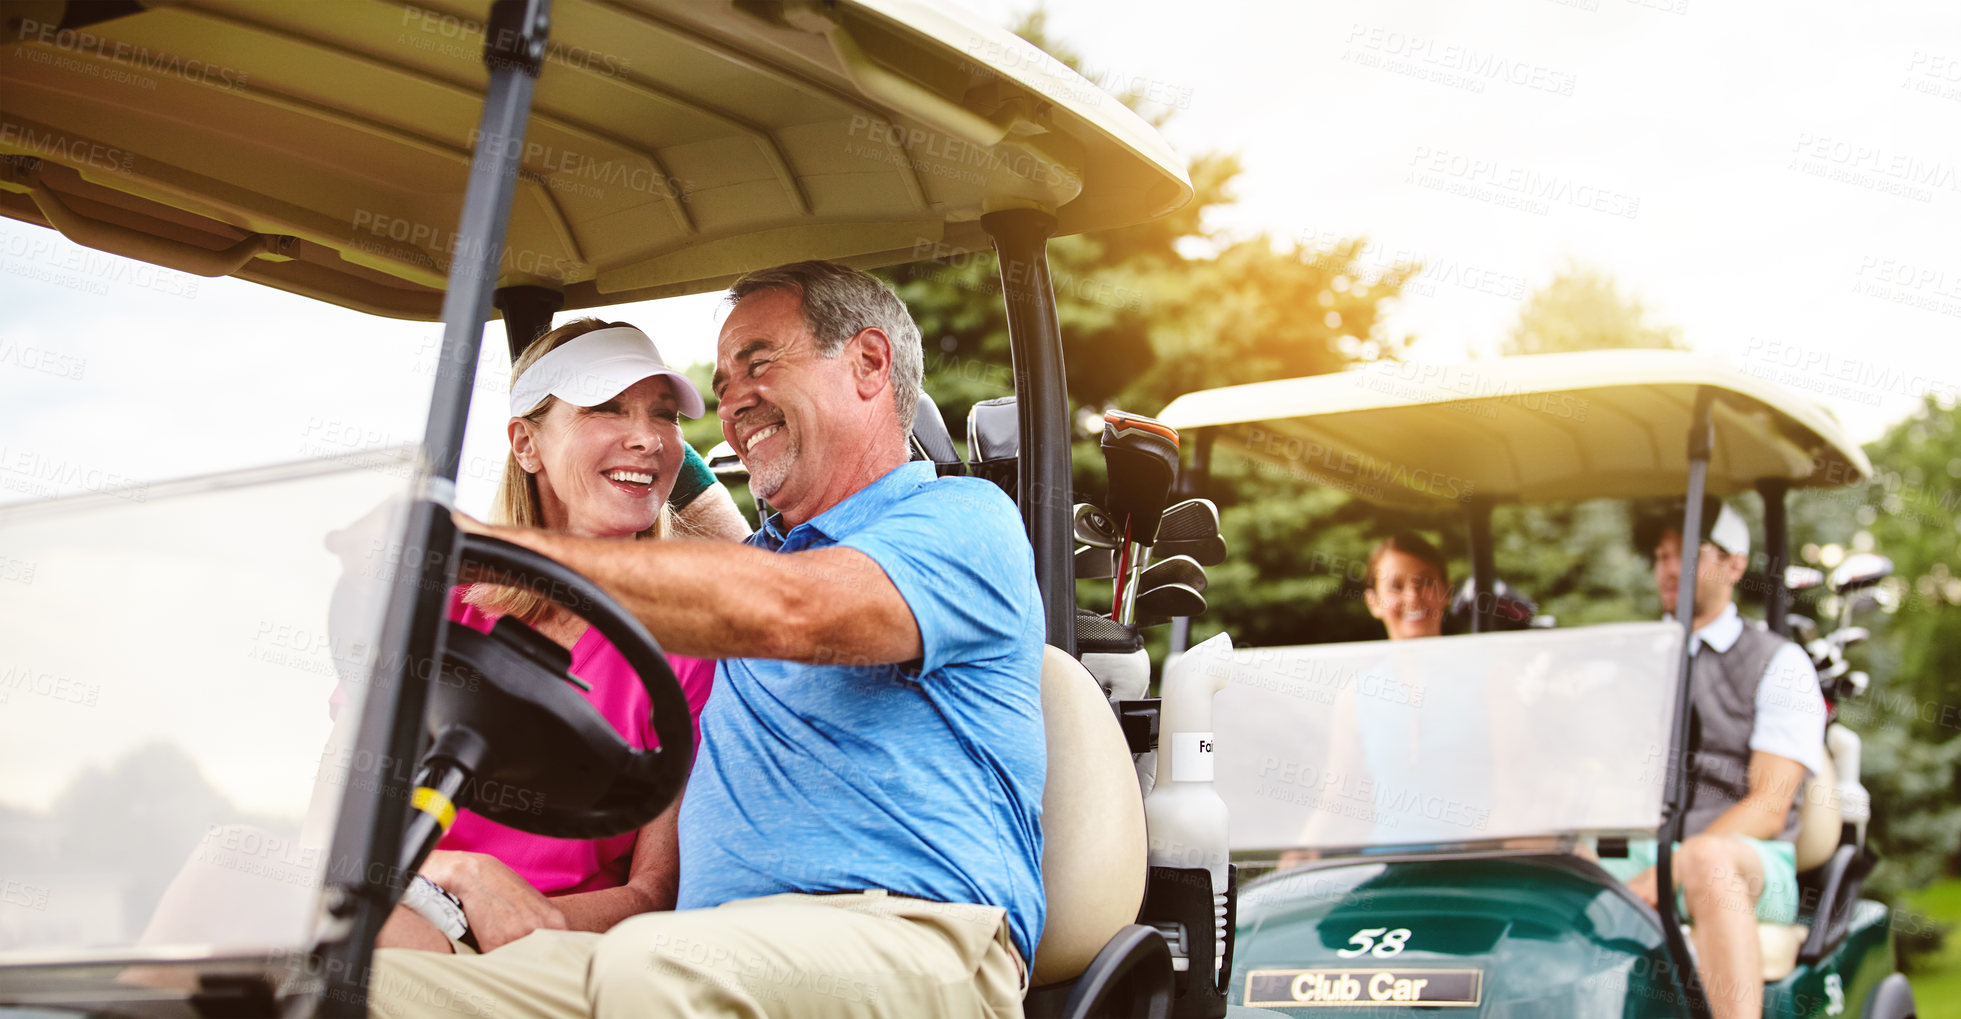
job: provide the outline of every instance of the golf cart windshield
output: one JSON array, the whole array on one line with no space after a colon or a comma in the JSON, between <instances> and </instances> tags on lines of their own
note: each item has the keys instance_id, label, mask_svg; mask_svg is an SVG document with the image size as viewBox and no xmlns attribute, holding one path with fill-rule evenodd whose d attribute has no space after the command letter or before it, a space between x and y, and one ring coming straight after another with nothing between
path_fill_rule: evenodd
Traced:
<instances>
[{"instance_id":1,"label":"golf cart windshield","mask_svg":"<svg viewBox=\"0 0 1961 1019\"><path fill-rule=\"evenodd\" d=\"M0 911L0 972L39 961L231 958L268 963L310 947L318 933L329 834L347 784L391 781L387 769L354 759L352 736L372 676L393 676L376 651L414 464L404 453L384 451L0 508L7 554L32 568L32 582L6 594L8 660L0 684L7 725L0 749L0 844L6 847L8 901L27 905ZM98 1000L131 998L158 979L111 968L100 986L127 990Z\"/></svg>"},{"instance_id":2,"label":"golf cart windshield","mask_svg":"<svg viewBox=\"0 0 1961 1019\"><path fill-rule=\"evenodd\" d=\"M1574 629L1243 650L1236 655L1234 681L1216 697L1217 785L1232 814L1232 849L1255 853L1469 843L1516 837L1576 834L1645 835L1659 824L1681 628L1666 621Z\"/></svg>"}]
</instances>

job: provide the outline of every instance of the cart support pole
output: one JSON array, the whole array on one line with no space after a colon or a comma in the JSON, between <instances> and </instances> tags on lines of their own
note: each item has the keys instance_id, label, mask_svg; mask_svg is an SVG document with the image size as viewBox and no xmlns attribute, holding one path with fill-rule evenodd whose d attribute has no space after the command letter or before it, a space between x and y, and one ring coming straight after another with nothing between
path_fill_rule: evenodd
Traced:
<instances>
[{"instance_id":1,"label":"cart support pole","mask_svg":"<svg viewBox=\"0 0 1961 1019\"><path fill-rule=\"evenodd\" d=\"M497 288L494 294L495 305L503 317L507 343L514 364L530 345L551 328L553 316L564 307L565 299L562 292L544 287L523 285Z\"/></svg>"},{"instance_id":2,"label":"cart support pole","mask_svg":"<svg viewBox=\"0 0 1961 1019\"><path fill-rule=\"evenodd\" d=\"M1470 632L1479 633L1491 630L1495 606L1494 588L1495 582L1495 557L1491 530L1492 504L1488 499L1473 498L1468 507L1468 539L1473 595Z\"/></svg>"},{"instance_id":3,"label":"cart support pole","mask_svg":"<svg viewBox=\"0 0 1961 1019\"><path fill-rule=\"evenodd\" d=\"M1763 479L1757 485L1763 507L1766 561L1763 570L1766 584L1765 599L1766 622L1772 633L1788 638L1787 614L1790 606L1790 593L1784 582L1784 575L1789 562L1788 518L1786 499L1790 483L1783 479Z\"/></svg>"},{"instance_id":4,"label":"cart support pole","mask_svg":"<svg viewBox=\"0 0 1961 1019\"><path fill-rule=\"evenodd\" d=\"M1708 1019L1711 1009L1676 912L1672 860L1672 844L1681 838L1688 791L1686 763L1689 730L1691 666L1693 660L1695 589L1699 569L1701 521L1708 463L1713 449L1713 431L1711 421L1712 391L1702 387L1697 393L1692 426L1688 438L1689 471L1687 497L1681 528L1681 567L1678 580L1676 617L1683 629L1684 640L1678 673L1670 751L1664 769L1664 818L1658 837L1656 873L1657 909L1668 954L1679 975L1692 1019Z\"/></svg>"},{"instance_id":5,"label":"cart support pole","mask_svg":"<svg viewBox=\"0 0 1961 1019\"><path fill-rule=\"evenodd\" d=\"M441 636L447 593L455 580L454 527L449 515L483 330L499 273L533 88L546 53L550 0L494 0L486 28L484 56L490 74L443 306L444 335L418 472L424 487L407 509L408 523L380 640L378 658L393 674L373 676L359 726L357 748L372 759L408 770L422 730L427 679L442 654ZM335 832L327 877L328 908L338 929L315 953L324 991L316 1015L323 1017L365 1017L373 942L410 877L401 861L409 781L382 764L377 775L350 777Z\"/></svg>"},{"instance_id":6,"label":"cart support pole","mask_svg":"<svg viewBox=\"0 0 1961 1019\"><path fill-rule=\"evenodd\" d=\"M1056 307L1045 247L1056 226L1054 216L1032 208L985 213L980 221L997 248L1009 332L1019 427L1018 488L1022 512L1033 550L1038 583L1044 603L1047 642L1074 656L1073 499L1069 409Z\"/></svg>"}]
</instances>

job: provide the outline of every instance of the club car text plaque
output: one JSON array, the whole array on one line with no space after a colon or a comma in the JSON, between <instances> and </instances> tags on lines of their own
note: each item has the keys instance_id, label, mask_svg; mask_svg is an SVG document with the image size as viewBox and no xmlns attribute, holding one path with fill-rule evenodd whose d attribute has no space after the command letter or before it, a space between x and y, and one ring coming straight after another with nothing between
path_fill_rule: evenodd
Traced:
<instances>
[{"instance_id":1,"label":"club car text plaque","mask_svg":"<svg viewBox=\"0 0 1961 1019\"><path fill-rule=\"evenodd\" d=\"M1247 1007L1272 1008L1388 1006L1416 1005L1474 1007L1481 1002L1482 972L1474 969L1429 969L1316 968L1254 970L1248 975L1244 1003Z\"/></svg>"}]
</instances>

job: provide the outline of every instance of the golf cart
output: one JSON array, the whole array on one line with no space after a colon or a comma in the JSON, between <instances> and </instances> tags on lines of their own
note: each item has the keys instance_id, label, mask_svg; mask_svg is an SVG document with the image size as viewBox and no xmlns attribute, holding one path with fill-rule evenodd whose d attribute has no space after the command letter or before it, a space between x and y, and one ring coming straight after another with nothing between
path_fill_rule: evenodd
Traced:
<instances>
[{"instance_id":1,"label":"golf cart","mask_svg":"<svg viewBox=\"0 0 1961 1019\"><path fill-rule=\"evenodd\" d=\"M1048 926L1032 964L1031 1016L1222 1014L1224 962L1211 937L1214 899L1154 883L1150 901L1193 902L1188 916L1146 903L1146 822L1127 731L1076 655L1068 411L1046 239L1138 223L1174 210L1192 195L1182 163L1140 118L1026 43L956 11L904 0L498 0L494 2L42 0L7 5L0 74L0 215L56 230L76 243L193 275L236 277L372 315L443 322L441 347L415 369L433 380L425 433L289 463L0 506L0 546L35 567L35 584L0 590L13 660L27 664L0 723L0 1007L124 1015L364 1015L375 933L458 806L537 834L591 838L644 824L670 802L693 757L685 710L658 644L604 593L558 564L499 542L458 537L450 515L485 319L498 313L514 357L562 311L718 289L744 270L811 257L870 267L991 246L1000 254L1016 381L1014 473L1044 595ZM660 750L631 751L570 688L562 655L516 624L475 635L444 621L445 600L465 564L487 577L536 589L590 620L629 657L652 697ZM161 610L120 613L109 636L82 627L125 591L143 591ZM135 61L158 75L132 88Z\"/></svg>"},{"instance_id":2,"label":"golf cart","mask_svg":"<svg viewBox=\"0 0 1961 1019\"><path fill-rule=\"evenodd\" d=\"M1704 496L1758 492L1764 505L1763 575L1781 578L1788 564L1785 497L1794 488L1854 484L1870 476L1869 461L1824 409L1779 387L1683 352L1620 351L1544 355L1445 367L1379 363L1343 373L1214 389L1177 398L1161 415L1196 449L1189 470L1200 492L1215 456L1235 455L1283 478L1337 486L1378 507L1463 512L1477 604L1467 635L1238 650L1236 679L1215 704L1219 790L1232 811L1233 856L1243 870L1265 872L1241 891L1232 1000L1306 1016L1328 1007L1373 1005L1390 1015L1448 1005L1508 1016L1704 1016L1708 1009L1670 883L1670 841L1679 840L1687 790L1683 760L1693 753L1687 620L1693 618L1694 570L1684 570L1676 620L1555 628L1505 627L1494 615L1494 505L1687 495L1679 533L1699 534ZM1912 995L1895 967L1887 907L1858 896L1875 856L1866 843L1856 735L1834 722L1828 735L1830 766L1800 794L1800 915L1795 925L1759 924L1765 1016L1911 1016ZM1586 855L1625 856L1628 838L1659 838L1660 907L1651 909ZM1788 588L1774 583L1766 593L1773 627L1785 630ZM1870 562L1833 579L1846 590L1884 575Z\"/></svg>"}]
</instances>

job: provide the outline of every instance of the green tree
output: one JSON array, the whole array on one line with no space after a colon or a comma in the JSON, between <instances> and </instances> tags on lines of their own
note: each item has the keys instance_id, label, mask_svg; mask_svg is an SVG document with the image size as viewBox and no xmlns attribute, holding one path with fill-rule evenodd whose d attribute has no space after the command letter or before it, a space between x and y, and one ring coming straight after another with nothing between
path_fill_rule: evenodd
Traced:
<instances>
[{"instance_id":1,"label":"green tree","mask_svg":"<svg viewBox=\"0 0 1961 1019\"><path fill-rule=\"evenodd\" d=\"M1626 348L1684 349L1679 327L1651 324L1646 307L1636 298L1624 296L1612 278L1589 269L1570 267L1529 298L1501 351L1506 355Z\"/></svg>"},{"instance_id":2,"label":"green tree","mask_svg":"<svg viewBox=\"0 0 1961 1019\"><path fill-rule=\"evenodd\" d=\"M1086 424L1109 407L1154 414L1177 395L1202 388L1339 370L1359 357L1394 356L1408 341L1382 327L1381 314L1419 266L1367 264L1360 238L1320 251L1264 236L1229 239L1206 229L1206 211L1228 204L1241 165L1234 155L1215 153L1196 157L1189 170L1196 197L1171 215L1134 227L1053 240L1048 250L1057 297L1070 399ZM1341 500L1278 490L1270 481L1227 471L1212 486L1235 561L1215 572L1207 621L1256 635L1358 629L1346 603L1298 599L1301 590L1319 592L1326 579L1303 578L1294 554L1371 527L1357 511L1338 521L1326 516ZM926 351L926 390L942 407L956 441L965 441L966 409L978 400L1012 393L1008 336L994 255L983 251L883 270L920 323ZM1076 495L1081 500L1100 501L1106 486L1096 429L1079 428L1074 447ZM1043 13L1025 15L1014 31L1072 67L1083 68L1080 55L1049 37ZM1083 581L1078 603L1108 606L1109 584ZM1140 96L1117 96L1136 109Z\"/></svg>"},{"instance_id":3,"label":"green tree","mask_svg":"<svg viewBox=\"0 0 1961 1019\"><path fill-rule=\"evenodd\" d=\"M1815 566L1834 566L1839 549L1876 551L1893 559L1896 573L1882 586L1887 608L1856 621L1874 631L1874 639L1850 656L1872 676L1869 694L1840 705L1841 720L1863 736L1866 748L1863 779L1875 799L1871 838L1884 857L1873 883L1886 893L1919 886L1943 874L1961 873L1961 576L1961 524L1961 409L1928 395L1916 412L1865 449L1876 470L1872 481L1855 487L1806 491L1796 498L1793 532ZM1826 624L1837 607L1828 600L1812 607Z\"/></svg>"}]
</instances>

